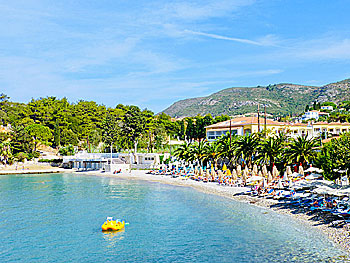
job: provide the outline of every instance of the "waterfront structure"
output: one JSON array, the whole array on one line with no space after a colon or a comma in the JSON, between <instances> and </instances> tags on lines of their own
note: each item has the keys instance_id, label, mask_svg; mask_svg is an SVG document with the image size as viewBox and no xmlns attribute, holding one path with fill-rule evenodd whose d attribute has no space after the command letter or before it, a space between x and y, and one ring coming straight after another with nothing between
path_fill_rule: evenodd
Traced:
<instances>
[{"instance_id":1,"label":"waterfront structure","mask_svg":"<svg viewBox=\"0 0 350 263\"><path fill-rule=\"evenodd\" d=\"M214 141L224 134L231 132L231 134L246 135L253 133L261 132L266 129L269 133L273 133L277 134L283 132L291 137L306 136L310 138L315 137L319 137L322 133L334 136L347 132L350 132L350 123L345 123L335 122L329 123L325 122L305 123L296 123L280 122L269 119L266 119L266 125L264 118L250 117L241 117L214 124L206 127L206 136L208 141Z\"/></svg>"},{"instance_id":2,"label":"waterfront structure","mask_svg":"<svg viewBox=\"0 0 350 263\"><path fill-rule=\"evenodd\" d=\"M135 153L137 154L129 153L93 153L81 152L71 156L63 156L63 163L65 166L80 170L99 170L103 169L108 172L111 171L117 171L121 169L123 171L129 171L131 168L144 169L152 168L162 163L162 161L170 157L169 153L160 154L156 153Z\"/></svg>"}]
</instances>

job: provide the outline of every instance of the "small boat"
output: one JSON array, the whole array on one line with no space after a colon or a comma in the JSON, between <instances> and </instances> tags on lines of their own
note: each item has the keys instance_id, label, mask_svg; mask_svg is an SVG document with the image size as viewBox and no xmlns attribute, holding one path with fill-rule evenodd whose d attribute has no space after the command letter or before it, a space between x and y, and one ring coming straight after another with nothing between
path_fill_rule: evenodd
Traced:
<instances>
[{"instance_id":1,"label":"small boat","mask_svg":"<svg viewBox=\"0 0 350 263\"><path fill-rule=\"evenodd\" d=\"M102 231L115 231L122 230L125 226L125 222L117 219L118 220L113 220L113 217L107 217L106 221L104 223L101 228L102 228Z\"/></svg>"}]
</instances>

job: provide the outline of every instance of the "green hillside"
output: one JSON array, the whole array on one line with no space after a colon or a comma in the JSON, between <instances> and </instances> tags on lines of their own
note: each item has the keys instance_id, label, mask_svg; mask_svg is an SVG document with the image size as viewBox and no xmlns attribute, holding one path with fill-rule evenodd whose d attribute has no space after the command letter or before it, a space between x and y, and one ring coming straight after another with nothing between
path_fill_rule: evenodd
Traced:
<instances>
[{"instance_id":1,"label":"green hillside","mask_svg":"<svg viewBox=\"0 0 350 263\"><path fill-rule=\"evenodd\" d=\"M223 114L234 115L255 112L258 104L267 106L267 113L277 115L294 114L298 114L304 111L306 105L310 104L316 101L322 102L327 101L332 101L337 102L350 99L350 78L339 82L326 85L321 87L290 84L285 83L266 86L248 87L238 87L225 89L205 97L187 99L176 102L162 112L171 116L176 117L195 116L199 114L204 115L209 113L215 116Z\"/></svg>"}]
</instances>

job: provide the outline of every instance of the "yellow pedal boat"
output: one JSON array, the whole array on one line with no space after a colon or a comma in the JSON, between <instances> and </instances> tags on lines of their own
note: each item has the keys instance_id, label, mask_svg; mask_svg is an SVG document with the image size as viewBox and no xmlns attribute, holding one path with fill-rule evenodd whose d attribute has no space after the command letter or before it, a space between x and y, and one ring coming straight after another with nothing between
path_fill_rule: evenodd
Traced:
<instances>
[{"instance_id":1,"label":"yellow pedal boat","mask_svg":"<svg viewBox=\"0 0 350 263\"><path fill-rule=\"evenodd\" d=\"M125 223L123 220L122 222L118 220L113 220L113 217L107 217L107 219L102 226L102 231L116 231L121 230L125 227Z\"/></svg>"}]
</instances>

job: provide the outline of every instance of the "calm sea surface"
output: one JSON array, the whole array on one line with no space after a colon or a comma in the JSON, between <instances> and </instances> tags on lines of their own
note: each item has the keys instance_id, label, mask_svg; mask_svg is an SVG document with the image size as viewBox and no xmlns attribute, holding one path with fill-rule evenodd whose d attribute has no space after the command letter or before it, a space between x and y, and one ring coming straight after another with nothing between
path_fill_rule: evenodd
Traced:
<instances>
[{"instance_id":1,"label":"calm sea surface","mask_svg":"<svg viewBox=\"0 0 350 263\"><path fill-rule=\"evenodd\" d=\"M223 198L198 192L192 189L152 183L66 174L52 174L48 175L22 175L0 176L0 262L223 262L343 262L345 254L331 243L324 235L283 215ZM99 229L107 216L115 216L130 223L123 232L113 233L104 233Z\"/></svg>"}]
</instances>

